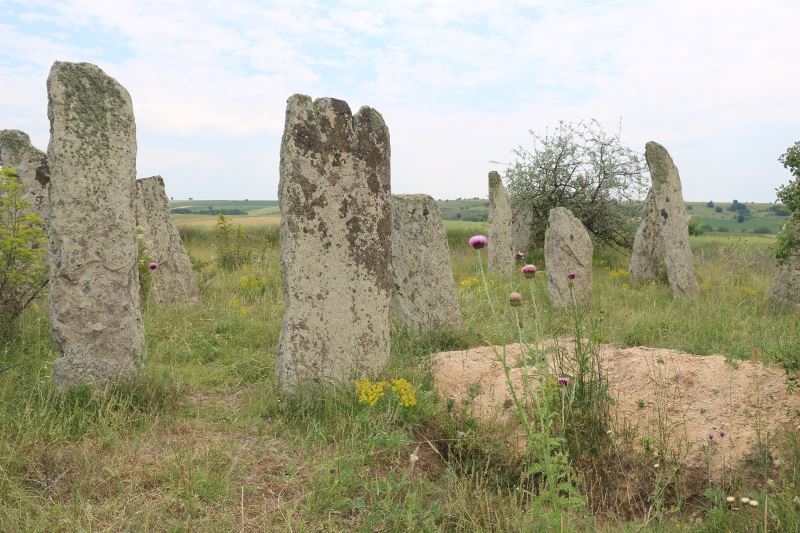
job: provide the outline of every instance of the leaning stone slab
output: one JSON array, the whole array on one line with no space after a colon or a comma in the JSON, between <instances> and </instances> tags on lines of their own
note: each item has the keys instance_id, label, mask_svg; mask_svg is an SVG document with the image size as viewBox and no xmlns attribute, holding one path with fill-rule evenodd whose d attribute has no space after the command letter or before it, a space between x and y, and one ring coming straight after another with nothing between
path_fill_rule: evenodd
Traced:
<instances>
[{"instance_id":1,"label":"leaning stone slab","mask_svg":"<svg viewBox=\"0 0 800 533\"><path fill-rule=\"evenodd\" d=\"M159 267L151 273L152 285L152 299L158 303L195 303L199 301L199 292L189 256L182 244L178 230L171 216L169 200L165 192L164 183L161 175L136 180L136 198L135 209L137 226L142 229L148 255Z\"/></svg>"},{"instance_id":2,"label":"leaning stone slab","mask_svg":"<svg viewBox=\"0 0 800 533\"><path fill-rule=\"evenodd\" d=\"M533 224L533 212L528 206L522 205L512 206L512 247L515 253L519 251L526 253L530 246L531 232Z\"/></svg>"},{"instance_id":3,"label":"leaning stone slab","mask_svg":"<svg viewBox=\"0 0 800 533\"><path fill-rule=\"evenodd\" d=\"M138 298L137 250L135 240L134 200L136 165L136 133L131 98L126 89L93 64L55 62L47 81L51 135L47 156L50 168L51 217L48 229L49 311L52 336L61 356L54 362L54 382L61 389L78 384L101 386L115 382L131 382L144 358L143 327Z\"/></svg>"},{"instance_id":4,"label":"leaning stone slab","mask_svg":"<svg viewBox=\"0 0 800 533\"><path fill-rule=\"evenodd\" d=\"M631 270L634 280L647 281L652 275L653 264L657 261L664 264L671 289L676 298L694 298L700 293L694 268L693 254L690 246L688 230L688 220L678 170L666 149L659 144L651 141L646 144L645 156L651 175L652 186L650 194L652 204L646 205L642 225L639 230L641 242L634 249L634 255L631 261ZM655 215L655 231L649 242L645 242L652 229Z\"/></svg>"},{"instance_id":5,"label":"leaning stone slab","mask_svg":"<svg viewBox=\"0 0 800 533\"><path fill-rule=\"evenodd\" d=\"M381 115L370 107L363 107L353 116L347 102L329 98L313 99L303 95L294 95L288 99L281 150L279 196L281 212L281 264L285 313L279 340L276 373L277 384L282 393L292 393L300 381L340 383L358 376L373 376L384 369L389 357L389 312L392 289L391 250L390 147L389 133Z\"/></svg>"},{"instance_id":6,"label":"leaning stone slab","mask_svg":"<svg viewBox=\"0 0 800 533\"><path fill-rule=\"evenodd\" d=\"M497 274L506 275L511 274L514 270L514 252L512 240L512 220L511 205L509 195L498 173L492 170L489 174L489 198L490 202L488 220L488 270Z\"/></svg>"},{"instance_id":7,"label":"leaning stone slab","mask_svg":"<svg viewBox=\"0 0 800 533\"><path fill-rule=\"evenodd\" d=\"M800 311L800 255L794 255L789 259L788 263L781 268L772 287L770 298L770 308L774 310L785 310Z\"/></svg>"},{"instance_id":8,"label":"leaning stone slab","mask_svg":"<svg viewBox=\"0 0 800 533\"><path fill-rule=\"evenodd\" d=\"M572 305L571 284L578 304L588 303L591 296L592 284L592 268L593 246L589 233L578 218L573 215L566 207L551 208L548 219L548 227L545 234L544 254L550 300L553 307L566 307ZM569 279L570 273L575 273L574 279Z\"/></svg>"},{"instance_id":9,"label":"leaning stone slab","mask_svg":"<svg viewBox=\"0 0 800 533\"><path fill-rule=\"evenodd\" d=\"M394 288L391 302L393 315L405 327L421 332L442 328L459 328L461 324L461 314L457 298L446 234L438 207L434 199L427 195L392 195L392 245Z\"/></svg>"},{"instance_id":10,"label":"leaning stone slab","mask_svg":"<svg viewBox=\"0 0 800 533\"><path fill-rule=\"evenodd\" d=\"M658 213L652 189L648 193L642 211L642 220L635 236L630 263L631 280L635 284L642 284L657 280L660 266L663 262L664 255L663 240L659 233Z\"/></svg>"},{"instance_id":11,"label":"leaning stone slab","mask_svg":"<svg viewBox=\"0 0 800 533\"><path fill-rule=\"evenodd\" d=\"M30 203L32 211L46 222L49 218L50 210L48 194L50 178L46 154L32 145L27 134L18 130L0 130L0 166L15 168L19 179L26 191L26 198Z\"/></svg>"}]
</instances>

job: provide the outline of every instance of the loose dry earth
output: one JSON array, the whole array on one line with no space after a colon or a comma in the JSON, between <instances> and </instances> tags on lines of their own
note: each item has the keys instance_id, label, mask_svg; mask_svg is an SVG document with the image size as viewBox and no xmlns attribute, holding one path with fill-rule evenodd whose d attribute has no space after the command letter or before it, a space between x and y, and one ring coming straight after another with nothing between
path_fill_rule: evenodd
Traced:
<instances>
[{"instance_id":1,"label":"loose dry earth","mask_svg":"<svg viewBox=\"0 0 800 533\"><path fill-rule=\"evenodd\" d=\"M616 435L628 434L633 430L639 438L655 443L663 440L674 450L680 450L678 460L690 468L707 468L711 478L719 478L728 469L741 467L754 449L759 435L763 442L787 427L800 427L800 395L787 392L787 376L783 369L765 366L756 361L732 361L721 355L699 356L668 349L637 347L621 349L610 345L599 345L601 371L607 376L614 405L612 410ZM534 350L523 344L482 347L461 351L443 352L432 356L436 386L442 397L455 399L457 405L468 405L478 419L485 421L507 420L511 414L511 396L501 361L504 355L510 370L510 379L520 397L524 397L523 379L526 371L534 391L538 386L536 367L530 365L531 353L547 353L548 364L552 369L556 352L569 353L574 347L571 341L559 341ZM512 432L517 446L524 446L524 436L515 426ZM773 449L772 455L778 462L777 451Z\"/></svg>"}]
</instances>

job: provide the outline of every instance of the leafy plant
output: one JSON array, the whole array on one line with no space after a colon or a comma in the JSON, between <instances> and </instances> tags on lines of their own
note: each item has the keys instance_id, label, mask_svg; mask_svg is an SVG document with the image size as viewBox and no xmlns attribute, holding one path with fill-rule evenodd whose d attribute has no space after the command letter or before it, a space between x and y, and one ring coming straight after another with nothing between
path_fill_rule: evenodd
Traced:
<instances>
[{"instance_id":1,"label":"leafy plant","mask_svg":"<svg viewBox=\"0 0 800 533\"><path fill-rule=\"evenodd\" d=\"M597 121L566 123L561 121L552 134L540 135L531 132L534 141L532 150L520 147L515 150L516 159L505 172L514 205L533 213L532 240L535 244L543 243L549 212L553 207L562 206L571 210L597 239L616 248L628 248L632 245L636 222L626 209L630 201L640 198L646 189L648 180L644 161L637 153L622 144L619 134L611 135L605 132Z\"/></svg>"},{"instance_id":2,"label":"leafy plant","mask_svg":"<svg viewBox=\"0 0 800 533\"><path fill-rule=\"evenodd\" d=\"M253 251L249 243L244 231L240 225L234 225L222 214L220 214L214 232L214 242L216 247L217 257L217 261L220 267L227 270L232 270L241 267L250 261Z\"/></svg>"},{"instance_id":3,"label":"leafy plant","mask_svg":"<svg viewBox=\"0 0 800 533\"><path fill-rule=\"evenodd\" d=\"M794 179L790 180L788 184L779 187L776 192L779 200L791 214L777 235L776 254L779 263L784 264L794 255L800 252L800 140L779 157L779 161L789 170Z\"/></svg>"},{"instance_id":4,"label":"leafy plant","mask_svg":"<svg viewBox=\"0 0 800 533\"><path fill-rule=\"evenodd\" d=\"M8 334L19 315L41 292L47 282L47 274L45 258L45 238L44 222L40 217L29 211L30 204L24 197L24 189L12 167L0 168L0 336Z\"/></svg>"}]
</instances>

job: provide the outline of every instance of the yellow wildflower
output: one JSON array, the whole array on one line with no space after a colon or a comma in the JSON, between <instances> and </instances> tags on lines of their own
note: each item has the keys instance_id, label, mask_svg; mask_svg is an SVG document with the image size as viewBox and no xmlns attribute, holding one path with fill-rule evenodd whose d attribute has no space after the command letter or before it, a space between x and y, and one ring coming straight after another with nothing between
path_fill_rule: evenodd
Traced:
<instances>
[{"instance_id":1,"label":"yellow wildflower","mask_svg":"<svg viewBox=\"0 0 800 533\"><path fill-rule=\"evenodd\" d=\"M388 384L386 381L380 381L373 383L369 379L355 380L355 388L359 398L359 403L366 404L373 407L385 394L385 389Z\"/></svg>"},{"instance_id":2,"label":"yellow wildflower","mask_svg":"<svg viewBox=\"0 0 800 533\"><path fill-rule=\"evenodd\" d=\"M469 288L475 286L479 284L479 280L476 277L472 276L463 279L459 282L459 286L462 288Z\"/></svg>"},{"instance_id":3,"label":"yellow wildflower","mask_svg":"<svg viewBox=\"0 0 800 533\"><path fill-rule=\"evenodd\" d=\"M402 378L398 379L392 380L391 386L393 391L398 397L402 406L407 407L415 406L417 402L415 392L411 384L406 380Z\"/></svg>"}]
</instances>

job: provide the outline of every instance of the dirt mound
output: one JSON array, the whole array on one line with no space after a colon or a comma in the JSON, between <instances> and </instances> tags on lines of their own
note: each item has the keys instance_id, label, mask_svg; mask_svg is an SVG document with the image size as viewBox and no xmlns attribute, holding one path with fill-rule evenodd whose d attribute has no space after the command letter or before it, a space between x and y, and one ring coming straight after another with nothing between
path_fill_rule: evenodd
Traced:
<instances>
[{"instance_id":1,"label":"dirt mound","mask_svg":"<svg viewBox=\"0 0 800 533\"><path fill-rule=\"evenodd\" d=\"M758 362L729 360L720 355L699 356L672 350L641 347L622 349L602 344L599 348L600 367L609 380L610 392L616 403L612 406L614 435L631 435L631 429L640 442L666 442L685 466L708 468L710 476L716 478L723 472L723 465L729 468L739 466L756 447L758 434L764 443L785 428L797 428L800 421L800 395L788 392L786 373L782 369L765 366ZM510 370L511 380L520 395L524 397L522 383L525 372L531 379L531 383L537 386L536 369L529 364L531 350L528 346L514 344L506 346L481 347L463 351L443 352L433 356L434 376L440 396L454 400L456 406L467 406L477 418L488 422L507 421L512 413L510 395L500 361L504 352ZM568 359L573 347L570 342L559 342L537 347L537 353L546 353L550 367L557 350Z\"/></svg>"}]
</instances>

